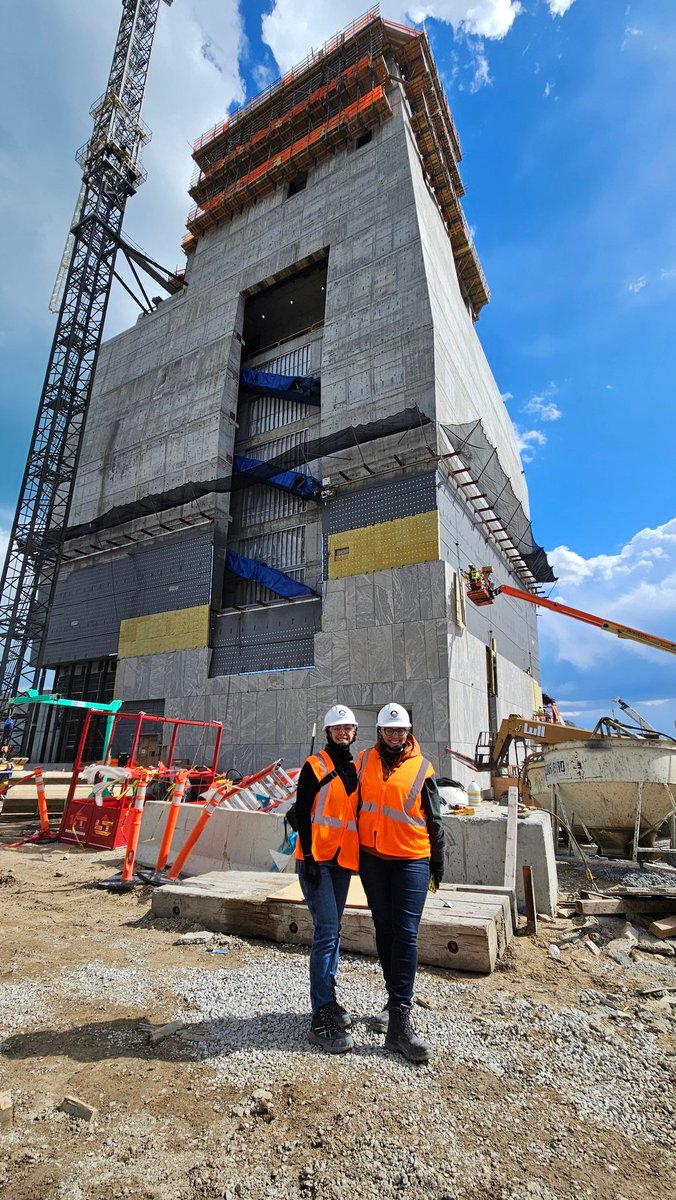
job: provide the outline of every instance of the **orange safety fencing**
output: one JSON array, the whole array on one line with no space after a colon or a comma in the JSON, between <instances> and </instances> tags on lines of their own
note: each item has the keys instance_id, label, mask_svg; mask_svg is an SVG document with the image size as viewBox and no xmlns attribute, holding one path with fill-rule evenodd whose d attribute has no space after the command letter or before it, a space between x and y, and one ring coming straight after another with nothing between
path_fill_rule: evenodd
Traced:
<instances>
[{"instance_id":1,"label":"orange safety fencing","mask_svg":"<svg viewBox=\"0 0 676 1200\"><path fill-rule=\"evenodd\" d=\"M193 829L188 836L181 850L167 875L168 880L175 881L178 877L194 847L214 813L225 799L229 799L235 794L245 792L253 785L260 782L269 775L275 780L275 773L281 765L282 760L278 759L253 775L244 777L237 785L228 780L224 780L213 788Z\"/></svg>"}]
</instances>

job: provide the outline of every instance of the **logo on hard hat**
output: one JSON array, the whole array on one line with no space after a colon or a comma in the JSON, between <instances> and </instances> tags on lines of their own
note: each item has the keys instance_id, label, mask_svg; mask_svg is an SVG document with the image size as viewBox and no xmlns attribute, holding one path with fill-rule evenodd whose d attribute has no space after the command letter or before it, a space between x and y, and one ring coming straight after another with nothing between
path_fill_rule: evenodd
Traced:
<instances>
[{"instance_id":1,"label":"logo on hard hat","mask_svg":"<svg viewBox=\"0 0 676 1200\"><path fill-rule=\"evenodd\" d=\"M390 709L390 714L389 714L391 718L397 718L400 714L399 710L394 707Z\"/></svg>"},{"instance_id":2,"label":"logo on hard hat","mask_svg":"<svg viewBox=\"0 0 676 1200\"><path fill-rule=\"evenodd\" d=\"M347 715L347 711L346 709L342 707L338 707L337 711L337 715L341 717L345 717Z\"/></svg>"}]
</instances>

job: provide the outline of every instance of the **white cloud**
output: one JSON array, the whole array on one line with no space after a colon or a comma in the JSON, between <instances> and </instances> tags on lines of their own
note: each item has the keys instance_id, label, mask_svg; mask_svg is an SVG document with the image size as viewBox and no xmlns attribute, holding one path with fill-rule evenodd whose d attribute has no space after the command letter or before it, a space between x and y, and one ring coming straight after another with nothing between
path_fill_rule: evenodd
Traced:
<instances>
[{"instance_id":1,"label":"white cloud","mask_svg":"<svg viewBox=\"0 0 676 1200\"><path fill-rule=\"evenodd\" d=\"M9 528L0 528L0 574L3 569L9 541Z\"/></svg>"},{"instance_id":2,"label":"white cloud","mask_svg":"<svg viewBox=\"0 0 676 1200\"><path fill-rule=\"evenodd\" d=\"M491 82L490 70L487 58L482 51L478 51L474 57L474 74L469 89L471 93L475 93L483 87L488 86Z\"/></svg>"},{"instance_id":3,"label":"white cloud","mask_svg":"<svg viewBox=\"0 0 676 1200\"><path fill-rule=\"evenodd\" d=\"M668 638L676 619L676 518L660 526L639 531L616 554L599 554L587 558L563 544L548 553L559 582L553 597L572 607L583 609L612 620ZM546 614L544 623L557 643L560 657L579 666L587 665L617 653L619 648L610 637L593 630L576 629L574 638L560 628L559 619ZM630 642L621 645L640 654L656 654Z\"/></svg>"},{"instance_id":4,"label":"white cloud","mask_svg":"<svg viewBox=\"0 0 676 1200\"><path fill-rule=\"evenodd\" d=\"M537 429L523 430L516 426L515 431L517 443L517 448L524 463L528 463L533 460L537 447L541 447L545 445L547 441L546 435Z\"/></svg>"},{"instance_id":5,"label":"white cloud","mask_svg":"<svg viewBox=\"0 0 676 1200\"><path fill-rule=\"evenodd\" d=\"M574 0L547 0L547 2L550 13L553 17L562 16L572 7Z\"/></svg>"},{"instance_id":6,"label":"white cloud","mask_svg":"<svg viewBox=\"0 0 676 1200\"><path fill-rule=\"evenodd\" d=\"M552 91L552 85L548 82L546 82L543 92L543 95L547 98L549 97Z\"/></svg>"},{"instance_id":7,"label":"white cloud","mask_svg":"<svg viewBox=\"0 0 676 1200\"><path fill-rule=\"evenodd\" d=\"M676 703L673 693L673 657L669 654L542 609L539 619L543 687L560 700L559 709L579 724L590 726L601 716L610 713L613 698L619 696L638 709L651 706L650 720L659 730L673 731ZM568 546L559 546L548 554L559 580L550 597L566 605L671 641L676 640L676 517L655 528L642 529L615 553L584 556Z\"/></svg>"},{"instance_id":8,"label":"white cloud","mask_svg":"<svg viewBox=\"0 0 676 1200\"><path fill-rule=\"evenodd\" d=\"M647 276L642 276L632 281L627 286L627 290L637 295L647 284Z\"/></svg>"},{"instance_id":9,"label":"white cloud","mask_svg":"<svg viewBox=\"0 0 676 1200\"><path fill-rule=\"evenodd\" d=\"M4 271L0 280L0 319L14 344L37 330L43 337L54 321L46 309L79 186L79 171L73 160L76 151L87 139L91 130L90 105L104 91L120 15L120 5L112 0L91 5L75 0L55 0L40 35L52 44L48 82L38 55L19 68L5 49L2 66L4 87L12 110L11 141L0 147L0 221L14 232L5 251ZM187 190L192 171L191 148L193 141L225 115L232 102L244 99L237 63L244 39L236 0L183 0L169 8L161 4L142 117L154 134L142 157L149 179L127 205L124 234L170 269L185 263L180 245L190 201ZM106 326L107 337L127 326L138 316L138 309L119 287L113 287ZM28 40L32 32L30 6L19 6L16 17L17 35ZM21 98L29 92L33 101L29 107ZM47 179L50 202L45 202Z\"/></svg>"},{"instance_id":10,"label":"white cloud","mask_svg":"<svg viewBox=\"0 0 676 1200\"><path fill-rule=\"evenodd\" d=\"M560 419L563 413L552 398L558 391L555 383L551 383L539 394L534 394L521 410L546 422L552 422Z\"/></svg>"},{"instance_id":11,"label":"white cloud","mask_svg":"<svg viewBox=\"0 0 676 1200\"><path fill-rule=\"evenodd\" d=\"M282 72L287 71L305 58L312 49L318 49L339 30L361 16L364 10L363 0L337 0L331 5L319 6L312 0L277 0L272 9L263 17L262 26L263 39L269 45ZM436 18L467 34L492 39L503 39L522 10L521 0L421 0L410 7L396 0L386 0L381 5L381 16L404 24L421 23L426 18Z\"/></svg>"},{"instance_id":12,"label":"white cloud","mask_svg":"<svg viewBox=\"0 0 676 1200\"><path fill-rule=\"evenodd\" d=\"M676 267L669 268L665 268L661 269L660 274L660 278L665 281L676 279Z\"/></svg>"}]
</instances>

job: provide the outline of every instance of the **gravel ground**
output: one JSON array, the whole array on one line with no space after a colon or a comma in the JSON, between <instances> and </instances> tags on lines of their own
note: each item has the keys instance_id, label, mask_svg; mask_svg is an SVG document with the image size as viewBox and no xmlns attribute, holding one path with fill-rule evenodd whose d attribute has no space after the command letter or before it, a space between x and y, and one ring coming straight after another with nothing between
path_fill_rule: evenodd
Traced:
<instances>
[{"instance_id":1,"label":"gravel ground","mask_svg":"<svg viewBox=\"0 0 676 1200\"><path fill-rule=\"evenodd\" d=\"M374 961L348 955L341 965L341 1000L355 1015L355 1052L333 1058L307 1045L307 950L224 936L215 941L226 954L212 954L210 945L176 945L184 926L151 918L147 891L119 897L92 890L92 881L111 874L112 855L70 853L56 845L3 854L0 864L0 898L14 934L0 944L0 1090L14 1100L14 1125L0 1133L0 1195L16 1200L113 1200L127 1196L147 1200L336 1200L407 1197L435 1200L651 1200L673 1194L676 1039L676 960L628 947L626 965L609 958L602 947L626 936L624 920L601 921L568 942L581 922L561 919L541 925L537 939L516 938L501 968L488 978L421 969L416 993L415 1024L435 1050L429 1066L415 1066L388 1052L365 1022L384 1002L379 971ZM57 1107L68 1093L99 1109L91 1123L68 1115ZM183 1027L152 1048L147 1029L176 1019ZM561 865L566 890L582 883L575 863ZM581 941L587 935L603 949L595 956ZM606 883L623 881L622 868L611 868ZM647 872L634 881L646 887Z\"/></svg>"}]
</instances>

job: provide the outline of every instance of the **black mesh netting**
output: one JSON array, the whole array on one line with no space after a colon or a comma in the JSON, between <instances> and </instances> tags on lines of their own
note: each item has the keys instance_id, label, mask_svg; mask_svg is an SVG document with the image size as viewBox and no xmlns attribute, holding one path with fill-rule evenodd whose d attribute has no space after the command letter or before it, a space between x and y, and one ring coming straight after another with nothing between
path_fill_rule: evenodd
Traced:
<instances>
[{"instance_id":1,"label":"black mesh netting","mask_svg":"<svg viewBox=\"0 0 676 1200\"><path fill-rule=\"evenodd\" d=\"M481 421L477 421L456 425L441 425L454 450L467 468L473 482L478 485L495 515L536 581L544 583L555 582L556 578L543 548L534 541L531 524L514 492L508 476L501 466L497 451L487 439Z\"/></svg>"},{"instance_id":2,"label":"black mesh netting","mask_svg":"<svg viewBox=\"0 0 676 1200\"><path fill-rule=\"evenodd\" d=\"M56 528L46 536L49 541L68 540L118 526L143 515L156 514L191 502L213 493L225 493L259 483L283 472L359 445L398 434L430 424L430 418L416 406L404 410L401 414L359 426L351 426L332 434L300 444L257 466L255 476L250 472L238 473L201 482L189 482L164 492L151 494L136 501L114 507L91 521L69 527L64 531Z\"/></svg>"}]
</instances>

